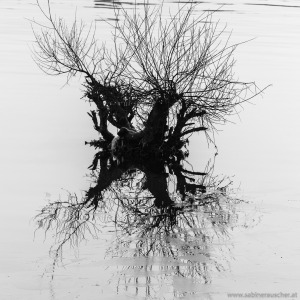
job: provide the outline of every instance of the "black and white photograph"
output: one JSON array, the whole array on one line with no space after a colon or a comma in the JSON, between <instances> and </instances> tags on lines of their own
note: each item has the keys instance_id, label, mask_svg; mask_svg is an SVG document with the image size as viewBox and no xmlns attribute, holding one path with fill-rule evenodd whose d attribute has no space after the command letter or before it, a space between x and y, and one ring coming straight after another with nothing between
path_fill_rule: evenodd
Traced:
<instances>
[{"instance_id":1,"label":"black and white photograph","mask_svg":"<svg viewBox=\"0 0 300 300\"><path fill-rule=\"evenodd\" d=\"M258 0L204 1L182 0L0 0L0 239L0 300L191 300L272 299L297 300L300 293L300 126L300 2L296 0Z\"/></svg>"}]
</instances>

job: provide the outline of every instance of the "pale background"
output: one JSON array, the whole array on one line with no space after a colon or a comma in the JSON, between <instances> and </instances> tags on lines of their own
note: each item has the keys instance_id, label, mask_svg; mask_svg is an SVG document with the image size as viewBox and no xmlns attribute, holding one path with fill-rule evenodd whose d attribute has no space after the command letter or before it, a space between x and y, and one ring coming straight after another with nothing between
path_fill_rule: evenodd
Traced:
<instances>
[{"instance_id":1,"label":"pale background","mask_svg":"<svg viewBox=\"0 0 300 300\"><path fill-rule=\"evenodd\" d=\"M60 280L50 282L47 276L42 276L51 264L48 254L50 240L44 241L41 234L34 240L35 224L30 220L45 203L45 198L55 199L66 190L79 193L88 187L85 175L93 156L93 150L84 145L84 141L96 137L87 113L89 106L81 99L82 91L79 79L74 79L65 87L65 78L49 77L42 73L33 62L30 50L33 38L29 19L40 19L40 14L33 0L0 0L0 142L0 195L1 199L0 220L0 299L93 299L113 299L117 297L103 282L106 275L102 268L93 267L91 256L101 260L105 246L96 249L93 243L85 245L79 258L83 261L84 267L78 269L78 260L70 258L70 266L63 270ZM216 275L214 284L203 289L206 299L224 299L224 293L237 291L248 292L293 292L297 291L300 274L299 268L300 194L299 190L300 144L299 91L300 69L300 3L295 0L256 1L249 3L239 0L226 2L215 16L232 31L232 42L240 42L254 38L254 40L241 46L236 53L236 73L239 79L245 81L255 80L260 88L272 84L263 95L253 100L253 104L246 104L239 118L233 118L234 124L226 124L215 138L219 151L216 163L216 173L234 176L235 187L240 187L240 194L252 203L262 218L261 222L249 231L238 229L231 234L234 247L231 271ZM77 15L88 22L110 16L112 11L89 0L67 1L53 1L53 8L57 14L71 21L77 7ZM191 161L195 167L202 165L209 155L200 135L191 142ZM110 39L110 32L105 22L97 22L99 39ZM208 1L198 7L205 9L217 9L221 4L217 1ZM122 300L128 295L119 295Z\"/></svg>"}]
</instances>

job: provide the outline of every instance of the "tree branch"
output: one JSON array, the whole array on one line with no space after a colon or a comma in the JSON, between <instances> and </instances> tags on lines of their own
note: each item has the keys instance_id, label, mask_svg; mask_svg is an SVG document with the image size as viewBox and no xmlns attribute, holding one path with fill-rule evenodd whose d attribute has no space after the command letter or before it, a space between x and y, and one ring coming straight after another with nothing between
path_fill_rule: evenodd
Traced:
<instances>
[{"instance_id":1,"label":"tree branch","mask_svg":"<svg viewBox=\"0 0 300 300\"><path fill-rule=\"evenodd\" d=\"M207 127L204 127L200 126L202 127L193 128L189 130L185 131L180 134L180 137L185 136L183 135L189 134L195 132L204 131L208 129Z\"/></svg>"}]
</instances>

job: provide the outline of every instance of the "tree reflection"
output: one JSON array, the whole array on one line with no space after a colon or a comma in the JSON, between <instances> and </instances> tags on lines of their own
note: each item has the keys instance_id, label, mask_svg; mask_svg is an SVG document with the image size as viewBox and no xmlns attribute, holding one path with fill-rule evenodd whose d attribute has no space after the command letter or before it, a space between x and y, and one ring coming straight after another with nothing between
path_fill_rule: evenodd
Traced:
<instances>
[{"instance_id":1,"label":"tree reflection","mask_svg":"<svg viewBox=\"0 0 300 300\"><path fill-rule=\"evenodd\" d=\"M55 264L62 253L63 247L67 242L77 246L81 240L90 236L97 237L103 231L103 227L114 225L116 236L115 240L107 250L107 258L117 258L117 265L122 267L116 271L113 281L118 289L133 286L137 294L139 290L144 290L147 295L153 293L152 289L168 278L174 280L185 278L204 284L210 282L210 273L216 270L220 271L226 268L230 250L228 235L228 231L237 225L238 217L236 206L241 200L232 197L228 191L231 181L225 178L220 179L212 175L213 163L208 164L204 172L196 172L186 169L184 160L172 157L167 161L134 155L116 160L100 152L96 156L91 168L91 186L82 198L70 193L65 201L59 201L49 202L36 217L38 224L47 231L51 229L55 230L56 242L52 249L55 254Z\"/></svg>"}]
</instances>

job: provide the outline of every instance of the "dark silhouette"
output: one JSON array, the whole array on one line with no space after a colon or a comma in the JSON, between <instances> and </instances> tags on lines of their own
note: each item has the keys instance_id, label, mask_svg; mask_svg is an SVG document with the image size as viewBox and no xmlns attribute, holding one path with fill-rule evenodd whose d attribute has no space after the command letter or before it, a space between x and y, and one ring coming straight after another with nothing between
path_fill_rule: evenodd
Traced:
<instances>
[{"instance_id":1,"label":"dark silhouette","mask_svg":"<svg viewBox=\"0 0 300 300\"><path fill-rule=\"evenodd\" d=\"M221 271L228 267L228 261L230 257L228 246L228 230L232 229L239 221L239 214L235 208L242 200L232 197L228 191L231 181L227 178L218 178L212 175L213 163L207 165L205 172L194 172L183 168L183 161L172 160L166 161L159 159L152 160L136 155L124 157L120 163L110 157L104 157L100 154L98 159L99 165L91 173L91 178L93 183L82 198L70 193L66 200L53 201L43 208L36 217L39 227L46 231L55 230L56 242L52 249L55 258L52 266L56 266L65 244L78 245L82 239L94 238L101 236L102 228L114 224L117 236L113 244L107 250L108 257L119 257L131 262L128 267L124 267L122 274L134 269L137 274L141 271L141 275L131 276L132 281L137 285L136 291L139 290L138 283L147 272L147 295L155 294L155 280L157 273L151 271L154 266L160 266L161 260L164 262L160 272L161 276L165 273L181 278L192 279L204 284L210 282L210 272L215 271ZM126 286L129 276L127 280L119 278L117 285Z\"/></svg>"},{"instance_id":2,"label":"dark silhouette","mask_svg":"<svg viewBox=\"0 0 300 300\"><path fill-rule=\"evenodd\" d=\"M204 132L209 142L213 140L215 126L226 122L229 116L237 112L238 107L260 93L254 82L242 82L236 79L233 71L234 63L233 54L237 45L229 45L228 39L220 40L225 30L218 30L216 23L212 21L212 13L194 15L196 4L187 4L165 20L162 16L163 6L133 5L130 13L114 2L115 16L113 39L113 48L97 45L96 32L76 20L69 29L63 19L54 17L49 2L45 10L37 2L47 22L44 27L36 23L40 30L34 30L36 45L34 52L36 64L49 75L67 75L67 80L78 74L83 75L84 97L94 106L89 113L95 129L99 134L99 138L85 143L98 149L90 167L93 183L82 198L70 193L65 201L53 201L43 208L36 217L39 228L44 228L46 232L55 228L56 242L52 249L55 255L54 267L65 244L76 245L90 234L94 237L100 235L103 222L112 223L121 231L114 246L108 250L114 255L120 245L124 249L134 242L136 249L132 252L124 250L123 255L146 258L162 257L173 259L175 263L168 270L176 276L196 279L204 283L209 282L209 271L211 264L219 271L223 266L211 255L212 239L226 237L228 228L233 227L237 219L235 204L240 201L232 198L225 190L230 183L212 176L213 164L201 173L185 169L183 162L188 156L189 137L196 132Z\"/></svg>"},{"instance_id":3,"label":"dark silhouette","mask_svg":"<svg viewBox=\"0 0 300 300\"><path fill-rule=\"evenodd\" d=\"M189 136L202 130L211 141L216 124L225 123L230 115L237 113L238 107L261 92L253 82L248 83L237 80L233 74L234 61L233 54L237 45L229 45L228 38L221 39L224 32L218 29L216 23L212 21L212 12L199 15L195 4L190 3L183 6L166 20L162 16L163 6L133 5L131 11L127 11L118 3L114 3L116 19L113 25L113 47L108 49L104 46L99 46L95 31L76 20L69 29L63 19L53 16L49 2L45 10L38 4L47 22L45 26L35 23L41 30L34 30L36 45L34 52L35 60L39 67L50 75L67 75L68 80L78 74L84 75L84 96L94 107L89 113L96 131L100 134L100 138L89 144L106 151L111 151L111 144L115 136L112 131L113 126L123 140L118 146L118 153L137 148L142 152L154 153L157 157L167 157L171 155L183 156L182 148L187 145Z\"/></svg>"}]
</instances>

